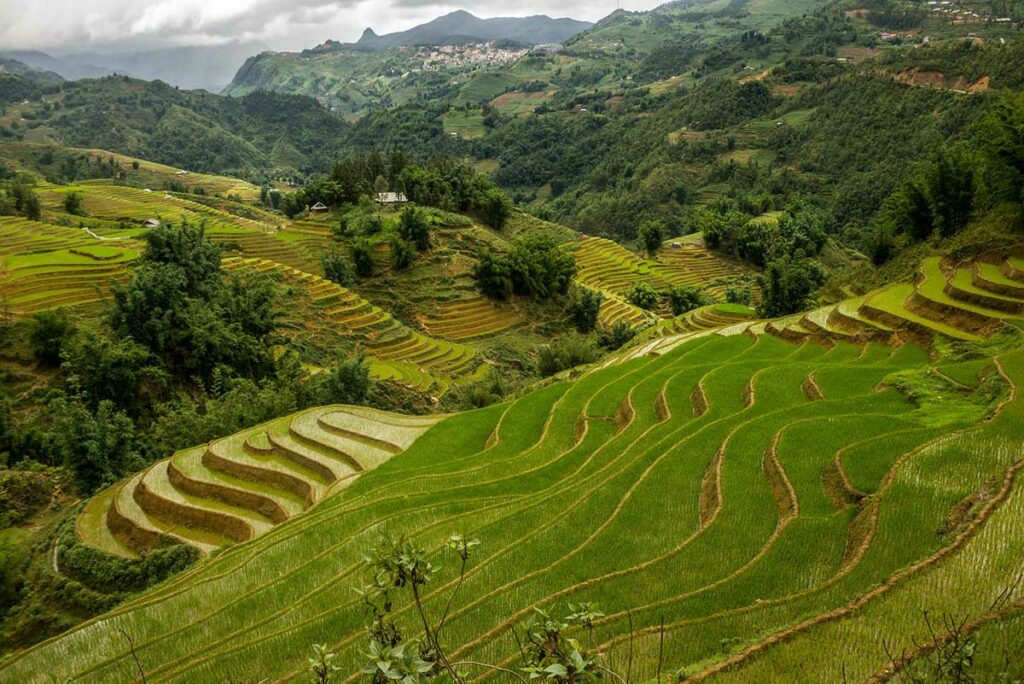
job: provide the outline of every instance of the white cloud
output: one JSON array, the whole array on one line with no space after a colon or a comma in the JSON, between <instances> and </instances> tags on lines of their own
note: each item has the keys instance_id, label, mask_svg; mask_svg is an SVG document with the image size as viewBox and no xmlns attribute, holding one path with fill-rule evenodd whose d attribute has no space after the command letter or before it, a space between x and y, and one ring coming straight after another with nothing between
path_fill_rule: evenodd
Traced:
<instances>
[{"instance_id":1,"label":"white cloud","mask_svg":"<svg viewBox=\"0 0 1024 684\"><path fill-rule=\"evenodd\" d=\"M613 2L594 3L581 0L470 0L457 4L434 0L0 0L0 49L39 49L61 52L89 50L134 50L187 45L212 45L260 40L275 49L290 50L316 45L328 39L354 41L368 25L380 34L403 30L456 9L465 9L481 17L541 15L596 20L616 9ZM656 0L623 0L623 9L649 9L661 3Z\"/></svg>"}]
</instances>

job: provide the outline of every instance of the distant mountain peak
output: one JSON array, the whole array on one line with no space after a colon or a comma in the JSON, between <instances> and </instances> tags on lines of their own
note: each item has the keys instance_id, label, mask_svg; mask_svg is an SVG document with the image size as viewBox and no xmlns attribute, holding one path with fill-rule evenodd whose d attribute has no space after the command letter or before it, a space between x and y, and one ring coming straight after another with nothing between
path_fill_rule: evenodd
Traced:
<instances>
[{"instance_id":1,"label":"distant mountain peak","mask_svg":"<svg viewBox=\"0 0 1024 684\"><path fill-rule=\"evenodd\" d=\"M554 19L544 15L482 19L463 9L459 9L408 30L379 36L370 28L365 30L356 45L365 49L381 50L402 45L411 46L429 44L461 43L471 40L485 41L508 40L524 44L559 43L578 33L591 27L592 23L565 18Z\"/></svg>"}]
</instances>

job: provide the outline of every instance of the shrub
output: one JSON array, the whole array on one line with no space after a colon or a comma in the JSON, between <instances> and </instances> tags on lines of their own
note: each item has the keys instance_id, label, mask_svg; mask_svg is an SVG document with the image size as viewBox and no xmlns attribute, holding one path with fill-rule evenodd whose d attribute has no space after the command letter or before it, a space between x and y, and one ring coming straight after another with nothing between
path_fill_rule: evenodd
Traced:
<instances>
[{"instance_id":1,"label":"shrub","mask_svg":"<svg viewBox=\"0 0 1024 684\"><path fill-rule=\"evenodd\" d=\"M352 262L344 253L339 250L333 248L321 255L321 264L326 278L336 283L345 287L351 287L354 281L354 268Z\"/></svg>"},{"instance_id":2,"label":"shrub","mask_svg":"<svg viewBox=\"0 0 1024 684\"><path fill-rule=\"evenodd\" d=\"M640 246L649 254L654 254L660 247L664 240L665 232L664 226L661 222L655 221L646 221L641 223L638 230L637 239Z\"/></svg>"},{"instance_id":3,"label":"shrub","mask_svg":"<svg viewBox=\"0 0 1024 684\"><path fill-rule=\"evenodd\" d=\"M404 269L411 265L415 257L415 249L412 243L398 237L394 237L390 242L390 264L393 269L398 270Z\"/></svg>"},{"instance_id":4,"label":"shrub","mask_svg":"<svg viewBox=\"0 0 1024 684\"><path fill-rule=\"evenodd\" d=\"M676 316L683 314L700 307L711 303L711 299L698 287L694 286L678 286L671 288L668 292L668 297L672 312Z\"/></svg>"},{"instance_id":5,"label":"shrub","mask_svg":"<svg viewBox=\"0 0 1024 684\"><path fill-rule=\"evenodd\" d=\"M585 334L593 331L596 326L600 309L604 296L599 292L581 286L577 291L575 296L570 306L570 311L578 331Z\"/></svg>"},{"instance_id":6,"label":"shrub","mask_svg":"<svg viewBox=\"0 0 1024 684\"><path fill-rule=\"evenodd\" d=\"M73 215L84 216L85 212L84 205L80 193L72 191L65 194L63 201L64 210L68 213Z\"/></svg>"},{"instance_id":7,"label":"shrub","mask_svg":"<svg viewBox=\"0 0 1024 684\"><path fill-rule=\"evenodd\" d=\"M658 293L651 284L645 281L641 281L634 286L627 296L627 301L636 306L646 310L650 310L656 307L658 303L659 297Z\"/></svg>"},{"instance_id":8,"label":"shrub","mask_svg":"<svg viewBox=\"0 0 1024 684\"><path fill-rule=\"evenodd\" d=\"M599 337L599 344L603 347L611 351L617 350L633 339L636 334L635 330L628 324L623 321L618 321L609 329L602 330Z\"/></svg>"},{"instance_id":9,"label":"shrub","mask_svg":"<svg viewBox=\"0 0 1024 684\"><path fill-rule=\"evenodd\" d=\"M352 258L356 274L361 277L369 277L373 275L374 269L370 243L364 239L355 241L352 246Z\"/></svg>"},{"instance_id":10,"label":"shrub","mask_svg":"<svg viewBox=\"0 0 1024 684\"><path fill-rule=\"evenodd\" d=\"M564 338L556 343L543 348L540 352L538 363L538 371L544 378L571 368L593 362L599 355L593 340L579 335L575 335Z\"/></svg>"},{"instance_id":11,"label":"shrub","mask_svg":"<svg viewBox=\"0 0 1024 684\"><path fill-rule=\"evenodd\" d=\"M42 311L33 315L32 324L29 340L31 349L34 356L43 363L50 366L60 365L62 348L75 332L75 325L63 308L58 310Z\"/></svg>"},{"instance_id":12,"label":"shrub","mask_svg":"<svg viewBox=\"0 0 1024 684\"><path fill-rule=\"evenodd\" d=\"M430 220L425 211L417 207L407 206L402 211L399 217L399 234L404 241L414 244L417 250L424 251L431 247L430 230Z\"/></svg>"}]
</instances>

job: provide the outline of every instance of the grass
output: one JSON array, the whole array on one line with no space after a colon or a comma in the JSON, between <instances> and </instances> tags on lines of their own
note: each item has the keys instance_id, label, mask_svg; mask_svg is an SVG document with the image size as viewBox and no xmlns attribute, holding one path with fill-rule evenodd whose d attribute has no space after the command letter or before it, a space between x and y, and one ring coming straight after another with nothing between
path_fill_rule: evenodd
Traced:
<instances>
[{"instance_id":1,"label":"grass","mask_svg":"<svg viewBox=\"0 0 1024 684\"><path fill-rule=\"evenodd\" d=\"M252 541L233 546L121 608L7 663L0 676L32 680L39 671L106 682L133 676L131 655L112 630L126 629L151 681L216 681L251 678L295 679L303 675L309 643L327 642L348 676L360 667L363 617L351 590L365 574L361 553L382 532L412 535L442 568L450 565L441 544L455 530L484 540L446 627L446 640L461 658L513 665L518 653L510 632L537 606L561 611L567 601L598 601L605 613L594 633L619 666L634 649L634 677L653 678L663 619L665 672L684 668L691 674L716 666L773 633L819 620L726 673L744 681L773 679L772 673L801 673L810 680L834 681L841 664L862 679L886 663L876 637L887 634L905 644L921 634L910 604L961 605L974 611L981 603L966 586L995 587L1007 576L1014 528L1001 517L978 517L984 524L963 549L874 599L879 583L955 543L960 523L949 523L951 509L975 490L993 498L985 484L1012 463L1012 431L1022 409L1019 396L995 413L1009 394L1001 374L956 389L982 413L950 411L945 393L935 390L933 365L950 378L976 378L992 360L932 361L922 349L878 344L796 345L773 336L711 336L689 341L663 354L624 361L525 394L510 403L445 417L414 437L427 421L346 409L329 417L329 446L360 450L358 460L407 446L338 492ZM443 570L424 599L428 613L441 611L453 578ZM861 502L838 501L828 476L838 462ZM1010 382L1024 382L1024 353L1009 350L999 359ZM408 603L398 603L398 619L409 636L419 628ZM862 599L865 614L834 622L830 613ZM823 397L811 401L802 385L813 373ZM834 657L845 633L856 637L842 659ZM876 387L897 372L901 391ZM707 410L694 412L694 393L701 387ZM632 410L624 422L615 422L627 397ZM1012 496L998 511L1024 510ZM965 588L954 595L942 589L950 582ZM961 560L971 558L991 558L994 566Z\"/></svg>"}]
</instances>

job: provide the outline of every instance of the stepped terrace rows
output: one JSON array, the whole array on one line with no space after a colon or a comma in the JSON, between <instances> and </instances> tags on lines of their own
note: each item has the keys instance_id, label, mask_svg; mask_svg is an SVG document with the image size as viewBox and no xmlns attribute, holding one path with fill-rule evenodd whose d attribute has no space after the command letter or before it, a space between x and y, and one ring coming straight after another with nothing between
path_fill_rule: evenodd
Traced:
<instances>
[{"instance_id":1,"label":"stepped terrace rows","mask_svg":"<svg viewBox=\"0 0 1024 684\"><path fill-rule=\"evenodd\" d=\"M436 315L421 316L421 322L425 330L432 336L458 340L464 340L497 334L518 326L524 321L523 317L509 305L500 307L482 296L449 302L438 305Z\"/></svg>"},{"instance_id":2,"label":"stepped terrace rows","mask_svg":"<svg viewBox=\"0 0 1024 684\"><path fill-rule=\"evenodd\" d=\"M780 319L730 325L722 331L730 333L770 334L793 341L812 339L827 346L837 341L883 340L892 342L911 341L926 344L939 337L965 342L977 342L1008 324L1024 322L1024 261L1019 257L1000 254L971 263L957 264L935 257L923 261L914 282L893 284L867 294ZM671 334L672 321L661 324L668 336L645 347L645 351L669 350L696 331L688 329Z\"/></svg>"},{"instance_id":3,"label":"stepped terrace rows","mask_svg":"<svg viewBox=\"0 0 1024 684\"><path fill-rule=\"evenodd\" d=\"M583 235L579 241L575 253L578 265L577 280L588 287L624 296L639 282L647 282L657 289L664 290L676 285L687 285L705 288L712 294L719 295L724 293L726 285L714 281L747 274L748 270L713 254L702 247L681 241L670 241L659 250L655 261L643 259L611 240Z\"/></svg>"},{"instance_id":4,"label":"stepped terrace rows","mask_svg":"<svg viewBox=\"0 0 1024 684\"><path fill-rule=\"evenodd\" d=\"M124 281L128 277L126 265L138 256L138 244L129 240L101 241L80 229L5 217L0 220L0 295L9 314L21 316L48 309L93 304L105 298L111 285Z\"/></svg>"},{"instance_id":5,"label":"stepped terrace rows","mask_svg":"<svg viewBox=\"0 0 1024 684\"><path fill-rule=\"evenodd\" d=\"M353 590L367 579L363 553L382 532L413 537L443 570L422 598L428 614L440 614L456 581L444 542L453 531L482 539L444 630L453 658L515 666L520 655L512 635L538 606L561 615L567 602L598 601L604 612L592 635L619 667L633 653L633 677L654 678L663 637L663 671L685 670L704 678L751 648L757 653L723 671L746 681L772 679L773 665L788 657L787 641L764 638L789 631L818 645L810 679L838 681L840 666L868 674L886 663L878 649L852 649L844 662L826 657L843 643L826 632L843 624L831 619L852 603L883 611L885 600L915 588L922 579L942 587L941 572L984 589L1005 579L1004 564L991 573L979 563L967 575L969 543L1012 551L1014 536L989 540L988 527L1020 508L1017 494L1001 496L1007 471L1018 457L1022 398L1011 389L1024 381L1024 352L1014 351L967 366L946 362L934 377L928 352L911 345L790 342L773 335L707 335L664 351L596 369L573 382L555 382L508 403L452 416L435 424L405 450L302 516L295 516L116 610L8 661L0 676L32 682L46 673L101 682L133 677L133 653L117 633L127 631L150 682L303 678L310 643L327 643L353 682L363 662L364 616ZM941 392L913 400L893 387L905 385L909 373L948 382ZM396 618L408 637L422 629L412 605L399 599ZM903 644L920 633L910 617L883 623ZM949 602L979 603L965 590L948 594ZM981 530L966 546L957 541L973 527ZM743 677L764 662L760 677Z\"/></svg>"},{"instance_id":6,"label":"stepped terrace rows","mask_svg":"<svg viewBox=\"0 0 1024 684\"><path fill-rule=\"evenodd\" d=\"M188 220L195 223L207 221L211 224L224 224L255 231L264 231L269 228L264 223L213 208L187 198L187 195L174 195L162 190L151 190L115 185L108 181L85 181L75 186L47 186L39 188L39 195L45 209L62 212L64 198L70 192L80 193L85 211L89 217L114 221L126 221L140 223L154 218L164 222L178 222Z\"/></svg>"},{"instance_id":7,"label":"stepped terrace rows","mask_svg":"<svg viewBox=\"0 0 1024 684\"><path fill-rule=\"evenodd\" d=\"M223 260L223 266L228 272L242 269L279 273L286 281L301 288L317 312L314 325L327 325L361 344L370 358L372 371L378 378L395 380L421 391L443 391L451 382L471 376L477 369L478 363L473 349L469 346L422 335L398 321L391 315L349 290L321 277L268 260L231 257Z\"/></svg>"},{"instance_id":8,"label":"stepped terrace rows","mask_svg":"<svg viewBox=\"0 0 1024 684\"><path fill-rule=\"evenodd\" d=\"M222 246L227 257L237 255L274 261L293 268L311 273L318 273L321 265L315 255L300 243L289 239L284 232L268 232L239 229L231 226L217 225L208 229L207 234L212 241Z\"/></svg>"},{"instance_id":9,"label":"stepped terrace rows","mask_svg":"<svg viewBox=\"0 0 1024 684\"><path fill-rule=\"evenodd\" d=\"M116 555L133 558L169 540L191 544L207 555L227 543L246 541L267 533L275 526L310 508L329 494L349 485L362 473L375 468L406 448L437 419L430 417L405 417L358 407L337 407L314 408L193 449L184 450L92 498L82 513L77 524L78 535L87 544Z\"/></svg>"}]
</instances>

